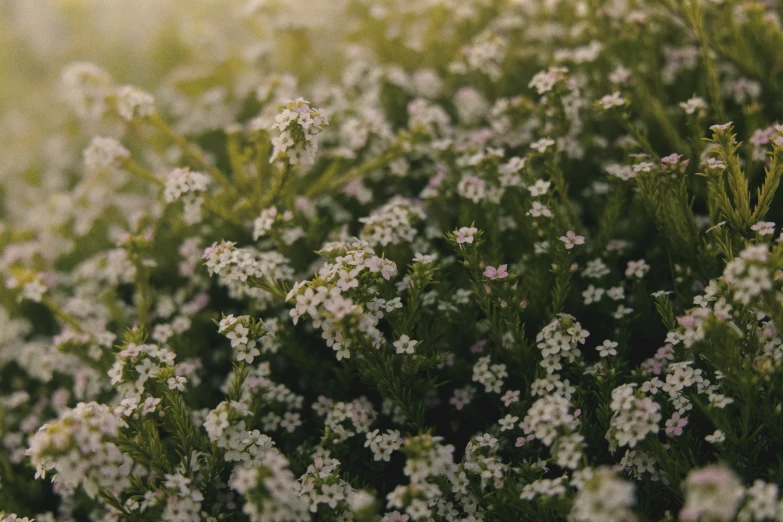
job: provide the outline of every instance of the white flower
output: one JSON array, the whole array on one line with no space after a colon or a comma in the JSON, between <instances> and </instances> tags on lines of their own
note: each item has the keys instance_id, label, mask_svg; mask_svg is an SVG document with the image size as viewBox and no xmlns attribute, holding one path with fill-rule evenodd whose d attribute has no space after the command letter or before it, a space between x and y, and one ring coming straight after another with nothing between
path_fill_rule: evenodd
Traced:
<instances>
[{"instance_id":1,"label":"white flower","mask_svg":"<svg viewBox=\"0 0 783 522\"><path fill-rule=\"evenodd\" d=\"M520 390L508 390L501 398L501 399L506 407L510 406L511 404L519 401L520 394Z\"/></svg>"},{"instance_id":2,"label":"white flower","mask_svg":"<svg viewBox=\"0 0 783 522\"><path fill-rule=\"evenodd\" d=\"M414 254L413 263L427 264L425 265L433 264L437 258L437 254L423 254L418 252Z\"/></svg>"},{"instance_id":3,"label":"white flower","mask_svg":"<svg viewBox=\"0 0 783 522\"><path fill-rule=\"evenodd\" d=\"M724 131L728 130L734 124L731 121L723 124L715 124L711 126L710 125L710 130L714 131L712 132Z\"/></svg>"},{"instance_id":4,"label":"white flower","mask_svg":"<svg viewBox=\"0 0 783 522\"><path fill-rule=\"evenodd\" d=\"M644 161L633 165L632 169L634 173L647 172L651 172L655 167L656 169L656 164L648 161Z\"/></svg>"},{"instance_id":5,"label":"white flower","mask_svg":"<svg viewBox=\"0 0 783 522\"><path fill-rule=\"evenodd\" d=\"M629 278L631 277L642 278L650 269L650 267L642 258L641 260L629 261L627 267L625 271L625 276Z\"/></svg>"},{"instance_id":6,"label":"white flower","mask_svg":"<svg viewBox=\"0 0 783 522\"><path fill-rule=\"evenodd\" d=\"M612 355L617 355L616 347L618 346L618 343L610 340L605 340L602 345L598 346L597 349L599 353L599 356L603 358Z\"/></svg>"},{"instance_id":7,"label":"white flower","mask_svg":"<svg viewBox=\"0 0 783 522\"><path fill-rule=\"evenodd\" d=\"M24 298L36 302L41 302L43 295L47 290L47 287L42 283L40 279L37 278L23 285L22 290L22 294Z\"/></svg>"},{"instance_id":8,"label":"white flower","mask_svg":"<svg viewBox=\"0 0 783 522\"><path fill-rule=\"evenodd\" d=\"M565 80L568 69L564 67L552 67L546 71L542 71L536 74L531 80L528 87L534 87L539 95L544 94L552 90L557 83Z\"/></svg>"},{"instance_id":9,"label":"white flower","mask_svg":"<svg viewBox=\"0 0 783 522\"><path fill-rule=\"evenodd\" d=\"M498 421L501 427L501 431L505 431L509 430L514 429L516 423L519 419L519 417L508 414Z\"/></svg>"},{"instance_id":10,"label":"white flower","mask_svg":"<svg viewBox=\"0 0 783 522\"><path fill-rule=\"evenodd\" d=\"M151 115L155 112L154 99L152 95L135 87L126 85L120 87L117 91L116 96L117 110L121 117L128 121L132 120L139 117L143 118Z\"/></svg>"},{"instance_id":11,"label":"white flower","mask_svg":"<svg viewBox=\"0 0 783 522\"><path fill-rule=\"evenodd\" d=\"M490 393L500 393L503 383L503 379L508 376L505 364L491 364L491 358L488 356L484 356L477 361L473 368L473 381L478 382L484 386L486 391Z\"/></svg>"},{"instance_id":12,"label":"white flower","mask_svg":"<svg viewBox=\"0 0 783 522\"><path fill-rule=\"evenodd\" d=\"M414 354L414 349L418 341L410 339L408 335L402 335L399 339L392 344L396 349L396 354Z\"/></svg>"},{"instance_id":13,"label":"white flower","mask_svg":"<svg viewBox=\"0 0 783 522\"><path fill-rule=\"evenodd\" d=\"M710 520L715 521L728 521L733 519L744 495L744 488L734 473L726 467L713 465L704 468L692 470L688 475L685 482L685 502L679 518Z\"/></svg>"},{"instance_id":14,"label":"white flower","mask_svg":"<svg viewBox=\"0 0 783 522\"><path fill-rule=\"evenodd\" d=\"M715 430L712 434L705 436L705 440L713 444L717 444L725 441L726 437L724 433L720 430Z\"/></svg>"},{"instance_id":15,"label":"white flower","mask_svg":"<svg viewBox=\"0 0 783 522\"><path fill-rule=\"evenodd\" d=\"M603 296L606 291L602 288L598 288L591 284L582 294L584 300L584 304L587 305L599 302Z\"/></svg>"},{"instance_id":16,"label":"white flower","mask_svg":"<svg viewBox=\"0 0 783 522\"><path fill-rule=\"evenodd\" d=\"M532 185L528 187L528 190L531 194L531 196L536 197L542 196L546 194L551 185L551 182L545 181L539 179Z\"/></svg>"},{"instance_id":17,"label":"white flower","mask_svg":"<svg viewBox=\"0 0 783 522\"><path fill-rule=\"evenodd\" d=\"M85 166L88 172L99 172L103 169L114 170L118 169L124 161L130 158L130 152L115 139L108 137L94 137L87 148L84 150L83 155Z\"/></svg>"},{"instance_id":18,"label":"white flower","mask_svg":"<svg viewBox=\"0 0 783 522\"><path fill-rule=\"evenodd\" d=\"M637 174L634 170L632 166L628 165L623 165L616 163L610 163L605 166L604 170L612 176L621 180L626 181L635 178Z\"/></svg>"},{"instance_id":19,"label":"white flower","mask_svg":"<svg viewBox=\"0 0 783 522\"><path fill-rule=\"evenodd\" d=\"M532 202L532 208L525 214L535 217L552 217L552 213L549 208L537 201Z\"/></svg>"},{"instance_id":20,"label":"white flower","mask_svg":"<svg viewBox=\"0 0 783 522\"><path fill-rule=\"evenodd\" d=\"M756 479L750 487L746 491L746 501L737 516L737 520L744 522L752 519L756 521L767 520L780 519L779 508L783 506L779 502L778 498L779 488L777 484L769 484L760 479Z\"/></svg>"},{"instance_id":21,"label":"white flower","mask_svg":"<svg viewBox=\"0 0 783 522\"><path fill-rule=\"evenodd\" d=\"M598 279L610 273L610 271L608 268L600 258L595 259L587 262L585 268L583 272L584 277L594 279Z\"/></svg>"},{"instance_id":22,"label":"white flower","mask_svg":"<svg viewBox=\"0 0 783 522\"><path fill-rule=\"evenodd\" d=\"M633 308L627 307L622 304L621 303L612 315L616 319L620 319L634 312Z\"/></svg>"},{"instance_id":23,"label":"white flower","mask_svg":"<svg viewBox=\"0 0 783 522\"><path fill-rule=\"evenodd\" d=\"M272 227L278 214L276 207L271 207L264 210L258 218L254 222L253 240L256 240L265 235Z\"/></svg>"},{"instance_id":24,"label":"white flower","mask_svg":"<svg viewBox=\"0 0 783 522\"><path fill-rule=\"evenodd\" d=\"M694 96L685 102L680 102L679 105L685 112L685 113L690 115L699 112L706 110L708 106L706 101L703 98Z\"/></svg>"},{"instance_id":25,"label":"white flower","mask_svg":"<svg viewBox=\"0 0 783 522\"><path fill-rule=\"evenodd\" d=\"M702 166L703 166L708 170L723 170L727 168L727 165L723 161L713 157L710 157L702 162Z\"/></svg>"},{"instance_id":26,"label":"white flower","mask_svg":"<svg viewBox=\"0 0 783 522\"><path fill-rule=\"evenodd\" d=\"M611 94L603 96L599 101L599 104L605 109L610 109L614 107L619 107L624 105L628 102L620 94L620 93L616 91Z\"/></svg>"},{"instance_id":27,"label":"white flower","mask_svg":"<svg viewBox=\"0 0 783 522\"><path fill-rule=\"evenodd\" d=\"M291 412L284 412L283 419L280 423L280 427L286 429L290 433L294 432L298 426L302 425L302 421L300 419L300 414Z\"/></svg>"},{"instance_id":28,"label":"white flower","mask_svg":"<svg viewBox=\"0 0 783 522\"><path fill-rule=\"evenodd\" d=\"M600 468L593 471L591 476L583 481L578 488L578 493L574 500L569 519L576 522L632 521L637 519L632 510L635 500L634 493L635 487L632 483L619 479L609 468Z\"/></svg>"},{"instance_id":29,"label":"white flower","mask_svg":"<svg viewBox=\"0 0 783 522\"><path fill-rule=\"evenodd\" d=\"M555 144L555 141L549 138L542 138L531 144L530 147L540 153L544 153L547 149Z\"/></svg>"},{"instance_id":30,"label":"white flower","mask_svg":"<svg viewBox=\"0 0 783 522\"><path fill-rule=\"evenodd\" d=\"M176 377L171 377L167 379L167 385L170 390L176 389L180 391L185 391L185 385L187 382L187 378L180 376L174 376Z\"/></svg>"},{"instance_id":31,"label":"white flower","mask_svg":"<svg viewBox=\"0 0 783 522\"><path fill-rule=\"evenodd\" d=\"M611 83L617 84L621 84L626 82L631 78L632 71L622 65L617 65L615 69L609 74L609 79Z\"/></svg>"},{"instance_id":32,"label":"white flower","mask_svg":"<svg viewBox=\"0 0 783 522\"><path fill-rule=\"evenodd\" d=\"M192 172L187 169L178 168L170 172L167 178L164 192L164 196L167 203L173 202L180 198L184 194L191 193L206 192L211 179L205 174L198 172Z\"/></svg>"},{"instance_id":33,"label":"white flower","mask_svg":"<svg viewBox=\"0 0 783 522\"><path fill-rule=\"evenodd\" d=\"M277 116L272 127L280 133L272 138L272 142L274 149L269 160L270 164L279 159L286 158L293 164L302 162L308 165L313 163L318 149L317 136L329 122L321 111L311 108L308 102L301 98L289 102Z\"/></svg>"}]
</instances>

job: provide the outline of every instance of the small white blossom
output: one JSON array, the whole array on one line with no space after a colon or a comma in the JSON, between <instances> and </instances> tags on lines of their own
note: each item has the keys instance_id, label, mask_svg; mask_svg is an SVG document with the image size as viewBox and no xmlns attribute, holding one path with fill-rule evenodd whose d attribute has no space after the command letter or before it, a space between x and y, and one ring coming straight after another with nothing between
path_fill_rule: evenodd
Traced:
<instances>
[{"instance_id":1,"label":"small white blossom","mask_svg":"<svg viewBox=\"0 0 783 522\"><path fill-rule=\"evenodd\" d=\"M418 341L410 339L408 335L402 335L398 340L393 343L397 354L413 354L416 345Z\"/></svg>"}]
</instances>

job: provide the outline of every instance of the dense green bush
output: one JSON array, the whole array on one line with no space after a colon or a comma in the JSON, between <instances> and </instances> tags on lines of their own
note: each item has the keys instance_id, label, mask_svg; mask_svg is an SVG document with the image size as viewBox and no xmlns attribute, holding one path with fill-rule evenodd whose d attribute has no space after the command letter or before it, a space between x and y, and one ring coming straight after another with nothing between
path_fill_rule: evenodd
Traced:
<instances>
[{"instance_id":1,"label":"dense green bush","mask_svg":"<svg viewBox=\"0 0 783 522\"><path fill-rule=\"evenodd\" d=\"M783 247L775 229L783 208L778 189L783 169L783 39L781 2L756 0L329 0L139 2L6 0L0 3L0 184L2 188L0 327L0 506L0 521L305 521L782 521L783 398Z\"/></svg>"}]
</instances>

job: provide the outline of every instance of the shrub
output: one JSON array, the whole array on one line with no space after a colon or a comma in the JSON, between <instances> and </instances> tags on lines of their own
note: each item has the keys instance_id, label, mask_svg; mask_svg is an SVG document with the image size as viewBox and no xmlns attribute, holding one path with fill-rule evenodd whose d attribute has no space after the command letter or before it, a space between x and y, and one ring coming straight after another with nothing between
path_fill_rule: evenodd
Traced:
<instances>
[{"instance_id":1,"label":"shrub","mask_svg":"<svg viewBox=\"0 0 783 522\"><path fill-rule=\"evenodd\" d=\"M78 0L51 4L13 1L0 5L3 218L0 239L0 440L0 520L205 521L674 521L783 520L778 484L783 480L783 343L775 325L783 324L783 234L776 236L783 157L783 90L781 5L761 0L540 1L536 0L208 2L114 3Z\"/></svg>"}]
</instances>

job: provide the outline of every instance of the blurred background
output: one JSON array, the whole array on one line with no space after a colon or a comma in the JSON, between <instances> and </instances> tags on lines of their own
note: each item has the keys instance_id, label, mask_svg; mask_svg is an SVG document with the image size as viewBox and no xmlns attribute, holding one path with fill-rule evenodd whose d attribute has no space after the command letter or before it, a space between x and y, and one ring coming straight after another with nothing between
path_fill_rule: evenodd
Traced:
<instances>
[{"instance_id":1,"label":"blurred background","mask_svg":"<svg viewBox=\"0 0 783 522\"><path fill-rule=\"evenodd\" d=\"M63 68L75 62L91 62L107 72L117 84L131 84L151 92L173 112L178 106L191 114L177 114L181 131L198 132L235 121L235 114L227 112L228 99L240 99L270 78L261 71L287 71L306 79L309 62L329 55L329 34L334 35L343 2L339 0L274 1L258 0L0 0L0 183L4 193L13 192L15 198L4 200L3 218L21 217L44 196L39 190L55 190L68 181L56 173L80 158L90 129L72 120L62 76ZM31 179L42 172L47 172L43 179Z\"/></svg>"}]
</instances>

